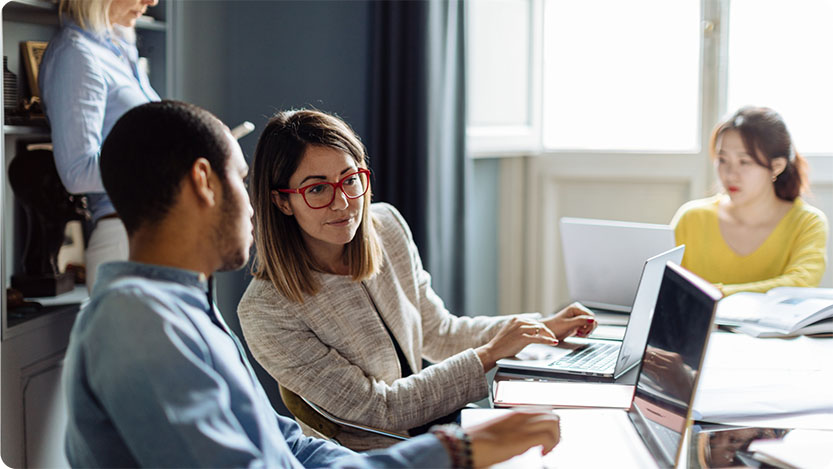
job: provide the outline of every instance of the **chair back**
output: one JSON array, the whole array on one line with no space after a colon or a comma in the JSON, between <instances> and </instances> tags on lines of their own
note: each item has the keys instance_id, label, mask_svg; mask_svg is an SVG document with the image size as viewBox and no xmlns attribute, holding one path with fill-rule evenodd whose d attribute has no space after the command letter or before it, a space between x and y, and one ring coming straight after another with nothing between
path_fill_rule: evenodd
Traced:
<instances>
[{"instance_id":1,"label":"chair back","mask_svg":"<svg viewBox=\"0 0 833 469\"><path fill-rule=\"evenodd\" d=\"M279 384L280 393L286 407L296 418L325 437L338 441L337 437L344 428L354 429L399 440L405 440L410 437L406 434L390 431L346 421L334 416L305 398L294 393Z\"/></svg>"}]
</instances>

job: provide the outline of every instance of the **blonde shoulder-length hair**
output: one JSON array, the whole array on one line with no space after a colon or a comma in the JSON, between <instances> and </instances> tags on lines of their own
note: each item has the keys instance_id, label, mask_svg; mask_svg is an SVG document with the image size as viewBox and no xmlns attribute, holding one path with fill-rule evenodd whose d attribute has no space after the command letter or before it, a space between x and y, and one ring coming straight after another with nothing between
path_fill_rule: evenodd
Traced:
<instances>
[{"instance_id":1,"label":"blonde shoulder-length hair","mask_svg":"<svg viewBox=\"0 0 833 469\"><path fill-rule=\"evenodd\" d=\"M296 218L283 213L272 200L272 191L289 187L289 180L299 165L308 146L317 145L329 147L346 153L353 157L359 168L367 168L366 149L350 126L336 116L313 110L282 111L271 118L258 140L252 164L251 199L254 210L254 223L256 252L252 272L255 278L269 280L281 294L301 304L306 295L315 295L321 287L314 273L321 270L306 247ZM382 252L370 208L371 189L362 198L363 208L361 222L355 236L345 247L343 255L353 281L364 281L377 273L382 263Z\"/></svg>"},{"instance_id":2,"label":"blonde shoulder-length hair","mask_svg":"<svg viewBox=\"0 0 833 469\"><path fill-rule=\"evenodd\" d=\"M108 11L112 0L61 0L59 6L59 13L68 15L83 29L97 33L101 33L111 29L111 25L109 21Z\"/></svg>"}]
</instances>

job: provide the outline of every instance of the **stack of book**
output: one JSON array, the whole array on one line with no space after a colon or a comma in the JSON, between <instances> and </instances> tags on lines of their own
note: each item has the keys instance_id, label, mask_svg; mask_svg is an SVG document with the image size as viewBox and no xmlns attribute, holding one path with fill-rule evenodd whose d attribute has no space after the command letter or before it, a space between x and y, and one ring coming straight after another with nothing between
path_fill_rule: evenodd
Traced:
<instances>
[{"instance_id":1,"label":"stack of book","mask_svg":"<svg viewBox=\"0 0 833 469\"><path fill-rule=\"evenodd\" d=\"M737 331L756 337L788 337L800 335L833 335L833 289L822 288L778 287L764 293L741 292L727 297L719 302L715 320L716 324L732 328Z\"/></svg>"}]
</instances>

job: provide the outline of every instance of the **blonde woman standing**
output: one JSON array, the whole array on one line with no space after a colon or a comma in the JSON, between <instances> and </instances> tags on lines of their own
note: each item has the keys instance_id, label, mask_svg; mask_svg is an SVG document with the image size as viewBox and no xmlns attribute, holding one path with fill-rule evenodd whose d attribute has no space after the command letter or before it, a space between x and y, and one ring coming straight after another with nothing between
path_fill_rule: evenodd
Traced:
<instances>
[{"instance_id":1,"label":"blonde woman standing","mask_svg":"<svg viewBox=\"0 0 833 469\"><path fill-rule=\"evenodd\" d=\"M50 123L56 166L64 186L71 194L86 194L94 225L86 250L87 287L90 291L95 281L97 266L106 261L128 259L127 234L102 185L98 164L101 145L116 121L128 110L140 104L161 99L149 83L147 75L139 69L134 27L137 19L150 7L157 4L159 0L61 0L59 8L61 15L61 28L50 41L40 67L39 84L46 113Z\"/></svg>"}]
</instances>

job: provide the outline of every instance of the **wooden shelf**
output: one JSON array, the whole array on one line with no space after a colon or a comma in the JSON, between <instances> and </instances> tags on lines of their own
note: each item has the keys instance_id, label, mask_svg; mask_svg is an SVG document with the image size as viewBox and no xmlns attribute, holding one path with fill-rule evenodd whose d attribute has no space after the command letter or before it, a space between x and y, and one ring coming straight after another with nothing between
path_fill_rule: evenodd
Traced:
<instances>
[{"instance_id":1,"label":"wooden shelf","mask_svg":"<svg viewBox=\"0 0 833 469\"><path fill-rule=\"evenodd\" d=\"M87 301L89 297L86 286L82 285L75 285L73 290L56 296L48 297L41 297L25 298L26 301L34 301L40 303L44 306L57 306L71 304L78 304Z\"/></svg>"},{"instance_id":2,"label":"wooden shelf","mask_svg":"<svg viewBox=\"0 0 833 469\"><path fill-rule=\"evenodd\" d=\"M26 298L27 301L34 301L40 303L42 307L23 312L19 309L7 312L8 315L4 340L19 334L48 324L68 314L74 315L88 299L88 295L86 287L82 285L76 285L72 291L54 297L32 298Z\"/></svg>"},{"instance_id":3,"label":"wooden shelf","mask_svg":"<svg viewBox=\"0 0 833 469\"><path fill-rule=\"evenodd\" d=\"M26 313L20 316L16 316L13 311L9 311L7 321L7 330L13 330L22 325L32 321L43 322L46 317L61 313L73 313L79 311L80 307L80 303L76 303L74 304L57 305L49 306L44 306L36 311Z\"/></svg>"},{"instance_id":4,"label":"wooden shelf","mask_svg":"<svg viewBox=\"0 0 833 469\"><path fill-rule=\"evenodd\" d=\"M57 4L46 0L12 0L7 3L6 8L14 9L17 8L24 8L40 10L47 11L57 11Z\"/></svg>"},{"instance_id":5,"label":"wooden shelf","mask_svg":"<svg viewBox=\"0 0 833 469\"><path fill-rule=\"evenodd\" d=\"M3 125L3 131L4 135L42 135L46 136L50 135L50 130L48 126L44 125Z\"/></svg>"},{"instance_id":6,"label":"wooden shelf","mask_svg":"<svg viewBox=\"0 0 833 469\"><path fill-rule=\"evenodd\" d=\"M53 26L58 26L58 9L56 4L45 0L10 0L3 8L2 14L4 23L8 21L35 24L41 24Z\"/></svg>"}]
</instances>

